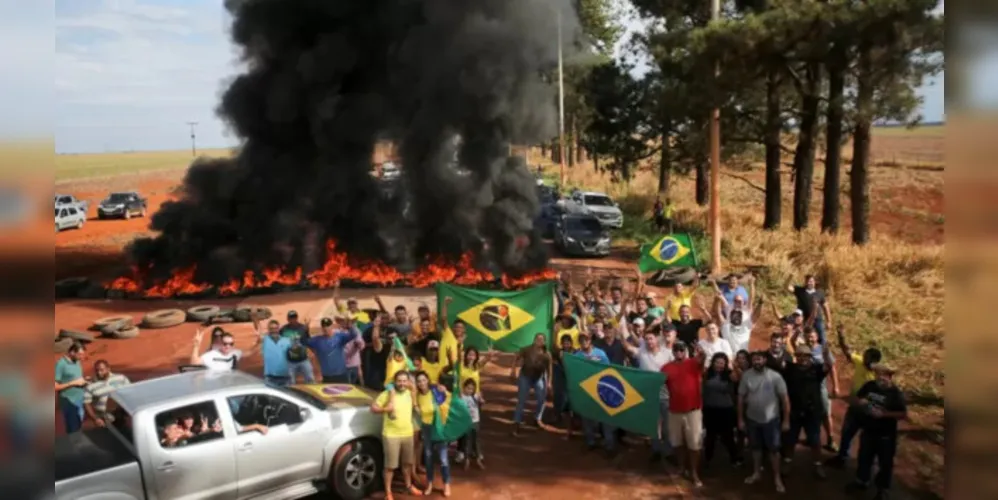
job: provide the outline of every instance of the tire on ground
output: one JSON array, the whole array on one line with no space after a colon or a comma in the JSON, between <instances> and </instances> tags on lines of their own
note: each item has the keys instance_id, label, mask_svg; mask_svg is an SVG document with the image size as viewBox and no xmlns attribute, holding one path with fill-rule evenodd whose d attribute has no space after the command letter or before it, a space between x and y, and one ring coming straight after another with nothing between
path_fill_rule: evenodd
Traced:
<instances>
[{"instance_id":1,"label":"tire on ground","mask_svg":"<svg viewBox=\"0 0 998 500\"><path fill-rule=\"evenodd\" d=\"M647 284L659 287L671 287L678 283L688 284L689 282L693 281L697 274L696 269L691 267L681 267L661 270L655 273L647 280Z\"/></svg>"},{"instance_id":2,"label":"tire on ground","mask_svg":"<svg viewBox=\"0 0 998 500\"><path fill-rule=\"evenodd\" d=\"M186 311L187 321L194 322L204 322L208 321L219 314L220 310L219 306L213 305L201 305L199 306L191 307Z\"/></svg>"},{"instance_id":3,"label":"tire on ground","mask_svg":"<svg viewBox=\"0 0 998 500\"><path fill-rule=\"evenodd\" d=\"M362 439L345 445L336 455L327 480L329 488L340 498L347 500L358 500L369 497L382 484L383 454L380 443L370 439Z\"/></svg>"},{"instance_id":4,"label":"tire on ground","mask_svg":"<svg viewBox=\"0 0 998 500\"><path fill-rule=\"evenodd\" d=\"M94 336L90 333L73 330L65 329L60 329L58 333L58 337L62 338L66 338L74 341L87 342L91 342L94 340Z\"/></svg>"},{"instance_id":5,"label":"tire on ground","mask_svg":"<svg viewBox=\"0 0 998 500\"><path fill-rule=\"evenodd\" d=\"M119 330L108 336L117 339L129 339L134 338L138 336L140 332L139 328L134 326L129 328Z\"/></svg>"},{"instance_id":6,"label":"tire on ground","mask_svg":"<svg viewBox=\"0 0 998 500\"><path fill-rule=\"evenodd\" d=\"M62 337L57 337L54 341L54 353L59 354L63 354L67 352L70 347L74 342L74 340L70 338Z\"/></svg>"},{"instance_id":7,"label":"tire on ground","mask_svg":"<svg viewBox=\"0 0 998 500\"><path fill-rule=\"evenodd\" d=\"M89 282L89 278L85 277L72 277L55 281L55 298L75 298L78 294Z\"/></svg>"},{"instance_id":8,"label":"tire on ground","mask_svg":"<svg viewBox=\"0 0 998 500\"><path fill-rule=\"evenodd\" d=\"M134 326L134 319L130 316L122 316L111 316L100 318L94 321L92 329L99 332L104 335L111 335L117 331L130 328Z\"/></svg>"},{"instance_id":9,"label":"tire on ground","mask_svg":"<svg viewBox=\"0 0 998 500\"><path fill-rule=\"evenodd\" d=\"M163 309L150 312L144 316L141 325L146 328L167 328L185 323L187 316L186 312L180 309Z\"/></svg>"},{"instance_id":10,"label":"tire on ground","mask_svg":"<svg viewBox=\"0 0 998 500\"><path fill-rule=\"evenodd\" d=\"M247 305L236 308L232 315L235 321L240 322L251 322L255 313L257 319L264 320L272 317L272 312L268 307L251 305Z\"/></svg>"}]
</instances>

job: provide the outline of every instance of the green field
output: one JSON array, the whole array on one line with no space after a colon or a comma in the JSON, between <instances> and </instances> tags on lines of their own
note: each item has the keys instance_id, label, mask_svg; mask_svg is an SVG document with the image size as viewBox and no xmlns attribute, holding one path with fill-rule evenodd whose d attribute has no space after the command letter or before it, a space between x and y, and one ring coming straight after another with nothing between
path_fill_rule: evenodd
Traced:
<instances>
[{"instance_id":1,"label":"green field","mask_svg":"<svg viewBox=\"0 0 998 500\"><path fill-rule=\"evenodd\" d=\"M55 156L55 181L83 179L101 177L113 177L126 174L163 170L187 168L192 160L190 150L180 150L176 151L160 151L84 154L61 154ZM199 151L198 156L219 157L231 155L231 149L209 149Z\"/></svg>"}]
</instances>

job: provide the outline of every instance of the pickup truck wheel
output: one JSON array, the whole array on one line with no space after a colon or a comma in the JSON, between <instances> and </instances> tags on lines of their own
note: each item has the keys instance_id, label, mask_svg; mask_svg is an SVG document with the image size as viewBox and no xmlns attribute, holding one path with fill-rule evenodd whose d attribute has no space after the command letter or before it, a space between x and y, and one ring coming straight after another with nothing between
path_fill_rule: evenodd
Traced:
<instances>
[{"instance_id":1,"label":"pickup truck wheel","mask_svg":"<svg viewBox=\"0 0 998 500\"><path fill-rule=\"evenodd\" d=\"M372 440L360 440L349 444L337 453L334 463L331 467L328 480L330 489L338 497L344 500L358 500L370 496L381 482L383 463L382 451L379 443Z\"/></svg>"}]
</instances>

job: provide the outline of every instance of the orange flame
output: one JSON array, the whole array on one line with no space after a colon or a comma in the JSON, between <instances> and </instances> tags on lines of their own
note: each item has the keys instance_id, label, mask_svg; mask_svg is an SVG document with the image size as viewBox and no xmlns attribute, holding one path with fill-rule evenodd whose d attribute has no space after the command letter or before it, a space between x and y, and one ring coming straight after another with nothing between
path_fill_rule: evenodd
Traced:
<instances>
[{"instance_id":1,"label":"orange flame","mask_svg":"<svg viewBox=\"0 0 998 500\"><path fill-rule=\"evenodd\" d=\"M463 254L457 263L451 263L442 258L432 259L422 267L410 273L403 273L385 263L352 259L345 253L338 251L335 241L329 240L326 245L326 259L322 267L306 276L308 283L317 288L332 288L339 280L345 280L385 286L405 283L413 287L424 288L438 282L447 282L467 286L492 282L497 279L492 273L474 268L474 256L470 253ZM143 289L145 273L134 267L130 276L120 277L106 284L106 288L131 293L141 293L143 297L160 298L200 293L210 289L211 285L194 282L196 266L174 271L168 280ZM245 271L241 279L235 278L224 284L216 287L217 294L224 296L236 294L243 291L268 287L275 284L296 285L302 282L303 270L298 267L293 269L279 268L268 268L257 274L250 270ZM498 279L505 288L522 288L536 282L556 279L557 274L554 270L546 269L515 277L503 275Z\"/></svg>"}]
</instances>

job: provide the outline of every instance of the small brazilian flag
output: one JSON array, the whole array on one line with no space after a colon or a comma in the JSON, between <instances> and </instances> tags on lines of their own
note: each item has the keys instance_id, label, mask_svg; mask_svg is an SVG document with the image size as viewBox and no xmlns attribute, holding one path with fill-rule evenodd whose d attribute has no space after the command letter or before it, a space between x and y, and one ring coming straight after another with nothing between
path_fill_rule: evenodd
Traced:
<instances>
[{"instance_id":1,"label":"small brazilian flag","mask_svg":"<svg viewBox=\"0 0 998 500\"><path fill-rule=\"evenodd\" d=\"M641 256L638 265L641 272L646 272L678 267L697 267L697 261L696 254L690 236L684 233L666 235L653 244L642 245L640 252Z\"/></svg>"},{"instance_id":2,"label":"small brazilian flag","mask_svg":"<svg viewBox=\"0 0 998 500\"><path fill-rule=\"evenodd\" d=\"M452 297L452 301L448 306L446 322L452 325L457 318L465 322L467 335L464 345L473 346L483 351L490 346L500 352L516 352L532 343L536 334L541 333L549 337L553 327L554 303L554 283L537 284L523 291L486 291L440 283L435 284L439 315L446 297Z\"/></svg>"},{"instance_id":3,"label":"small brazilian flag","mask_svg":"<svg viewBox=\"0 0 998 500\"><path fill-rule=\"evenodd\" d=\"M457 440L466 434L472 427L473 423L469 409L461 396L461 389L459 384L460 376L460 363L455 368L454 382L450 392L440 390L435 386L430 387L434 397L434 418L430 432L432 441L449 443Z\"/></svg>"},{"instance_id":4,"label":"small brazilian flag","mask_svg":"<svg viewBox=\"0 0 998 500\"><path fill-rule=\"evenodd\" d=\"M563 364L566 372L569 400L573 411L584 417L647 436L657 436L660 407L659 394L666 378L660 373L604 364L575 356L564 356Z\"/></svg>"}]
</instances>

